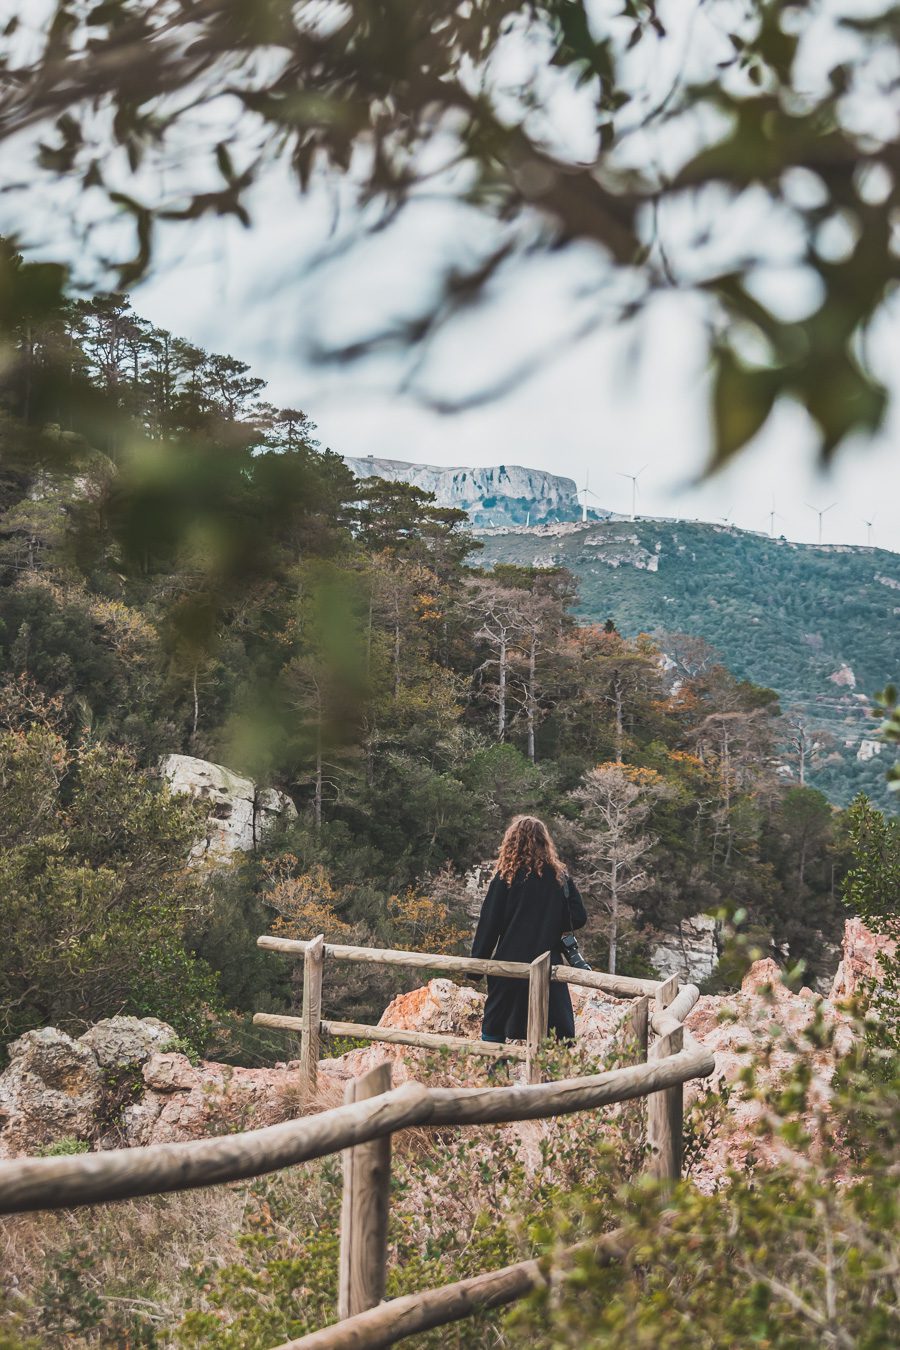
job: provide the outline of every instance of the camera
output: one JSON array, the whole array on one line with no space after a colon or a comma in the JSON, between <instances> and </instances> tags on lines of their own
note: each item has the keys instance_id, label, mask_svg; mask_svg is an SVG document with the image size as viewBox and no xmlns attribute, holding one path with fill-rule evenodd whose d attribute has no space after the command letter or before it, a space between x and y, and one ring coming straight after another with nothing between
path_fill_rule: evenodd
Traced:
<instances>
[{"instance_id":1,"label":"camera","mask_svg":"<svg viewBox=\"0 0 900 1350\"><path fill-rule=\"evenodd\" d=\"M561 937L561 948L563 957L567 964L573 967L584 970L591 970L592 968L581 953L577 940L573 932Z\"/></svg>"}]
</instances>

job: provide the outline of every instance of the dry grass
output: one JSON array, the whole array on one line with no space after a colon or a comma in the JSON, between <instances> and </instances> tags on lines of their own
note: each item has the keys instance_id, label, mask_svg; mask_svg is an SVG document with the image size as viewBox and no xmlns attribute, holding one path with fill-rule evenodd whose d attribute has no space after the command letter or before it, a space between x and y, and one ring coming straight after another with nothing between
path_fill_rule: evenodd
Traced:
<instances>
[{"instance_id":1,"label":"dry grass","mask_svg":"<svg viewBox=\"0 0 900 1350\"><path fill-rule=\"evenodd\" d=\"M293 1256L314 1233L336 1233L336 1216L332 1211L339 1159L323 1159L258 1181L57 1213L17 1216L0 1224L0 1346L16 1350L15 1332L30 1346L62 1346L75 1350L104 1346L166 1350L178 1344L176 1329L189 1311L210 1306L208 1293L225 1267L246 1265L249 1251L238 1239L249 1234L274 1238L282 1255ZM537 1180L568 1187L613 1122L588 1112L575 1120L460 1130L410 1129L395 1135L394 1149L398 1191L392 1211L394 1258L400 1269L413 1258L412 1283L427 1286L450 1279L475 1242L478 1258L490 1267L527 1252L486 1247L480 1216L492 1213L495 1223L513 1222L507 1237L520 1228L514 1214ZM522 1066L499 1069L468 1057L412 1050L412 1071L420 1081L443 1086L517 1080ZM344 1082L321 1073L315 1103L287 1102L286 1115L328 1110L343 1101ZM597 1069L583 1048L571 1052L558 1047L547 1054L548 1077Z\"/></svg>"},{"instance_id":2,"label":"dry grass","mask_svg":"<svg viewBox=\"0 0 900 1350\"><path fill-rule=\"evenodd\" d=\"M0 1342L6 1350L5 1332L35 1338L38 1346L86 1347L151 1345L162 1348L174 1344L173 1331L190 1307L196 1307L211 1271L245 1259L237 1237L256 1230L261 1209L267 1213L266 1188L277 1187L282 1200L295 1212L301 1232L315 1223L320 1163L310 1163L256 1183L245 1183L67 1211L15 1216L0 1223ZM130 1323L140 1323L143 1339L138 1338Z\"/></svg>"},{"instance_id":3,"label":"dry grass","mask_svg":"<svg viewBox=\"0 0 900 1350\"><path fill-rule=\"evenodd\" d=\"M65 1289L67 1273L77 1268L77 1301L86 1306L96 1300L111 1312L114 1306L140 1313L145 1320L158 1327L170 1326L180 1320L190 1298L193 1272L214 1253L217 1262L226 1263L240 1255L234 1238L244 1225L249 1189L243 1184L67 1211L14 1216L0 1225L0 1284L8 1313L22 1319L22 1331L43 1337L55 1330L67 1347L104 1343L87 1329L79 1335L77 1308L67 1313Z\"/></svg>"}]
</instances>

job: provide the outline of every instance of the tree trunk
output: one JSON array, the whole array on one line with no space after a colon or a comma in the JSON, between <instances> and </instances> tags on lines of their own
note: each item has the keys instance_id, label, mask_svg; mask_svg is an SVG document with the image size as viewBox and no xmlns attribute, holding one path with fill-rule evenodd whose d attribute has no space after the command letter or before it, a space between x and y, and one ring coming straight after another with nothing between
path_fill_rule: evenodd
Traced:
<instances>
[{"instance_id":1,"label":"tree trunk","mask_svg":"<svg viewBox=\"0 0 900 1350\"><path fill-rule=\"evenodd\" d=\"M620 679L616 677L614 684L615 714L615 761L618 765L623 763L623 741L624 737L623 700L623 691Z\"/></svg>"},{"instance_id":2,"label":"tree trunk","mask_svg":"<svg viewBox=\"0 0 900 1350\"><path fill-rule=\"evenodd\" d=\"M500 641L498 663L499 667L498 680L498 738L501 743L505 740L506 728L507 667L508 663L507 648L507 642L505 632Z\"/></svg>"},{"instance_id":3,"label":"tree trunk","mask_svg":"<svg viewBox=\"0 0 900 1350\"><path fill-rule=\"evenodd\" d=\"M536 636L532 635L529 650L528 684L526 694L527 744L527 751L528 759L534 764L535 758L535 692L536 670Z\"/></svg>"},{"instance_id":4,"label":"tree trunk","mask_svg":"<svg viewBox=\"0 0 900 1350\"><path fill-rule=\"evenodd\" d=\"M401 642L401 631L399 619L396 620L394 631L394 666L393 699L395 703L399 699L400 687L400 664Z\"/></svg>"},{"instance_id":5,"label":"tree trunk","mask_svg":"<svg viewBox=\"0 0 900 1350\"><path fill-rule=\"evenodd\" d=\"M24 336L25 376L22 405L22 420L27 423L30 419L31 409L31 398L34 352L34 346L32 329L30 323L26 323Z\"/></svg>"},{"instance_id":6,"label":"tree trunk","mask_svg":"<svg viewBox=\"0 0 900 1350\"><path fill-rule=\"evenodd\" d=\"M192 685L193 705L192 738L196 736L198 727L199 715L198 665L195 663L193 668Z\"/></svg>"},{"instance_id":7,"label":"tree trunk","mask_svg":"<svg viewBox=\"0 0 900 1350\"><path fill-rule=\"evenodd\" d=\"M323 793L323 764L322 703L321 696L317 690L316 713L316 756L314 802L314 819L316 831L320 831L322 823Z\"/></svg>"},{"instance_id":8,"label":"tree trunk","mask_svg":"<svg viewBox=\"0 0 900 1350\"><path fill-rule=\"evenodd\" d=\"M618 862L613 862L611 866L610 885L610 909L611 917L610 926L608 970L610 974L616 974L617 956L618 922Z\"/></svg>"},{"instance_id":9,"label":"tree trunk","mask_svg":"<svg viewBox=\"0 0 900 1350\"><path fill-rule=\"evenodd\" d=\"M366 737L365 744L365 774L366 784L369 789L372 789L374 785L374 774L375 748L377 736L377 728L373 727Z\"/></svg>"}]
</instances>

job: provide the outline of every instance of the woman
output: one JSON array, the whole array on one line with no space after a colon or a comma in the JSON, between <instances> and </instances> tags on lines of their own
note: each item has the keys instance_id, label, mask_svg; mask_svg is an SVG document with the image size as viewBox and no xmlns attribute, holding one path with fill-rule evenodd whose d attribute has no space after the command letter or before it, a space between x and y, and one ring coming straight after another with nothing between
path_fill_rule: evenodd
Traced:
<instances>
[{"instance_id":1,"label":"woman","mask_svg":"<svg viewBox=\"0 0 900 1350\"><path fill-rule=\"evenodd\" d=\"M587 916L579 893L561 861L545 824L533 816L515 817L501 842L497 868L484 900L472 948L473 957L529 962L549 950L554 964L561 964L560 938L565 933L585 925ZM488 994L483 1017L482 1040L496 1042L526 1038L528 1014L528 980L488 975ZM550 987L548 1030L561 1039L575 1039L574 1017L568 986L554 981Z\"/></svg>"}]
</instances>

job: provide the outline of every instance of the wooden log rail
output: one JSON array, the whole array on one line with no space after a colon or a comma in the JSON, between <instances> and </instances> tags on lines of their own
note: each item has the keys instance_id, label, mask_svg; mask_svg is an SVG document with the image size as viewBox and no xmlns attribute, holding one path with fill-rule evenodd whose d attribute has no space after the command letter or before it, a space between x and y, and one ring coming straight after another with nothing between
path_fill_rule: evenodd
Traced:
<instances>
[{"instance_id":1,"label":"wooden log rail","mask_svg":"<svg viewBox=\"0 0 900 1350\"><path fill-rule=\"evenodd\" d=\"M525 1059L528 1082L540 1083L540 1046L546 1038L550 983L555 981L600 990L622 998L660 997L663 992L667 1003L678 988L677 978L662 982L552 965L549 951L529 963L487 959L395 949L383 949L325 943L322 933L307 941L266 935L257 938L259 948L304 959L303 1002L301 1017L279 1014L258 1013L253 1017L256 1025L297 1032L300 1036L301 1090L309 1101L315 1094L321 1035L340 1036L427 1048L444 1048L490 1058ZM525 979L529 981L527 1034L524 1046L475 1041L460 1037L322 1019L323 962L326 958L339 961L399 966L475 976L490 975Z\"/></svg>"},{"instance_id":2,"label":"wooden log rail","mask_svg":"<svg viewBox=\"0 0 900 1350\"><path fill-rule=\"evenodd\" d=\"M338 961L391 965L444 971L475 976L493 975L529 979L530 965L526 963L393 949L371 948L325 943L323 947L324 957ZM645 994L654 995L662 982L652 980L577 969L569 966L553 966L550 980L603 990L619 998L632 998ZM298 940L264 935L257 938L257 947L294 956L303 956L318 939Z\"/></svg>"},{"instance_id":3,"label":"wooden log rail","mask_svg":"<svg viewBox=\"0 0 900 1350\"><path fill-rule=\"evenodd\" d=\"M279 1346L274 1350L379 1350L411 1335L462 1320L481 1310L487 1310L511 1303L546 1285L545 1262L537 1257L493 1271L484 1273L434 1289L399 1297ZM564 1268L586 1250L590 1250L596 1263L605 1267L625 1255L626 1248L620 1233L616 1231L593 1240L572 1245L554 1255L554 1269Z\"/></svg>"},{"instance_id":4,"label":"wooden log rail","mask_svg":"<svg viewBox=\"0 0 900 1350\"><path fill-rule=\"evenodd\" d=\"M596 1075L544 1084L490 1088L427 1088L411 1081L374 1098L346 1104L321 1113L261 1129L209 1139L53 1158L31 1158L0 1162L0 1214L69 1207L201 1187L248 1179L375 1140L411 1126L487 1125L555 1117L639 1098L711 1074L715 1058L704 1050L686 1050L662 1060L632 1065Z\"/></svg>"}]
</instances>

